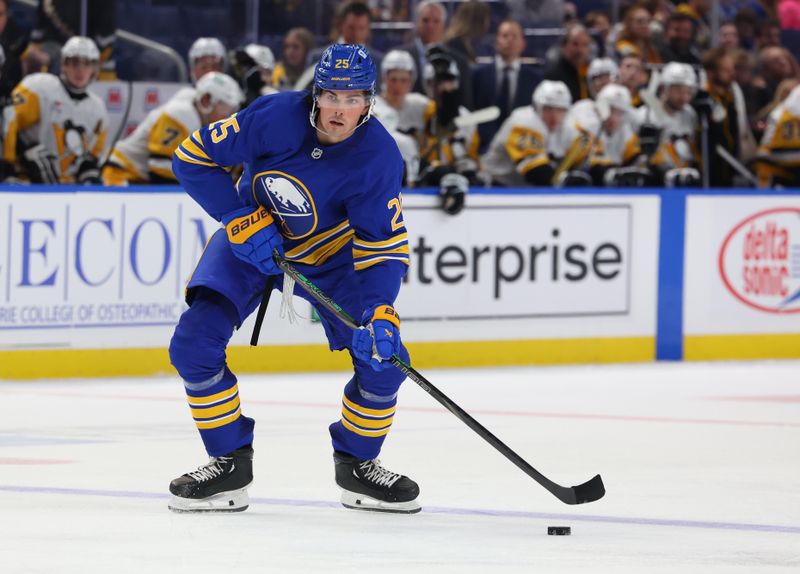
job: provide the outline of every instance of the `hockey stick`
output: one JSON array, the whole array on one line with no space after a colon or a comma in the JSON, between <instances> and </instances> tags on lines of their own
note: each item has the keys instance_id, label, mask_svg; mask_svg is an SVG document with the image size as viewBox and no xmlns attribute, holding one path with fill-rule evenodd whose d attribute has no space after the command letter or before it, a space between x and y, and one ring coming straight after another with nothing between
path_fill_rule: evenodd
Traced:
<instances>
[{"instance_id":1,"label":"hockey stick","mask_svg":"<svg viewBox=\"0 0 800 574\"><path fill-rule=\"evenodd\" d=\"M456 117L453 121L454 124L457 129L468 127L496 120L500 115L500 110L498 106L490 106L488 107L473 111Z\"/></svg>"},{"instance_id":2,"label":"hockey stick","mask_svg":"<svg viewBox=\"0 0 800 574\"><path fill-rule=\"evenodd\" d=\"M602 480L599 474L582 484L571 487L565 487L553 482L534 468L492 433L473 418L413 368L395 354L388 360L415 383L497 450L562 502L572 505L596 501L604 496L605 490ZM291 277L311 296L346 325L354 330L361 326L343 309L308 279L297 270L276 251L272 254L278 266Z\"/></svg>"},{"instance_id":3,"label":"hockey stick","mask_svg":"<svg viewBox=\"0 0 800 574\"><path fill-rule=\"evenodd\" d=\"M256 317L250 344L252 346L257 346L261 328L270 298L272 290L273 291L276 280L274 275L268 277Z\"/></svg>"},{"instance_id":4,"label":"hockey stick","mask_svg":"<svg viewBox=\"0 0 800 574\"><path fill-rule=\"evenodd\" d=\"M723 147L719 144L717 144L715 150L731 167L741 175L750 183L757 187L761 186L760 185L759 181L754 174L750 172L747 168Z\"/></svg>"}]
</instances>

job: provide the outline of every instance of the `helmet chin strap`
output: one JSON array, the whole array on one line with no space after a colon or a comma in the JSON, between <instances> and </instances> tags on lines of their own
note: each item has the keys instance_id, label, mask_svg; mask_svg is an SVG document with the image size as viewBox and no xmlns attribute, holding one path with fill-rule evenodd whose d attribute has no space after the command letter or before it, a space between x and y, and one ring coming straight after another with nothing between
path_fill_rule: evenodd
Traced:
<instances>
[{"instance_id":1,"label":"helmet chin strap","mask_svg":"<svg viewBox=\"0 0 800 574\"><path fill-rule=\"evenodd\" d=\"M330 137L336 137L315 124L316 105L316 97L312 101L312 108L309 115L309 119L311 126L320 132ZM365 114L363 119L351 130L345 134L345 137L349 137L353 132L369 120L373 111L375 101L374 97L371 97L368 112Z\"/></svg>"}]
</instances>

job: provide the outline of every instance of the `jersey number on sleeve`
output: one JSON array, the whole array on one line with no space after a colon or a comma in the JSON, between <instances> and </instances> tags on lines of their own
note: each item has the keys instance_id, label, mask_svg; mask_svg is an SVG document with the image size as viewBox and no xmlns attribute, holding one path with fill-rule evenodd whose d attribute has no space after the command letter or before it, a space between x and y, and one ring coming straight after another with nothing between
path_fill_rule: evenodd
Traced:
<instances>
[{"instance_id":1,"label":"jersey number on sleeve","mask_svg":"<svg viewBox=\"0 0 800 574\"><path fill-rule=\"evenodd\" d=\"M392 218L392 231L395 231L403 227L403 222L399 221L401 213L402 205L402 196L392 199L388 202L387 207L390 210L396 210Z\"/></svg>"},{"instance_id":2,"label":"jersey number on sleeve","mask_svg":"<svg viewBox=\"0 0 800 574\"><path fill-rule=\"evenodd\" d=\"M211 138L213 143L218 143L230 135L230 129L231 127L234 133L238 133L240 129L235 114L228 118L215 122L209 126Z\"/></svg>"}]
</instances>

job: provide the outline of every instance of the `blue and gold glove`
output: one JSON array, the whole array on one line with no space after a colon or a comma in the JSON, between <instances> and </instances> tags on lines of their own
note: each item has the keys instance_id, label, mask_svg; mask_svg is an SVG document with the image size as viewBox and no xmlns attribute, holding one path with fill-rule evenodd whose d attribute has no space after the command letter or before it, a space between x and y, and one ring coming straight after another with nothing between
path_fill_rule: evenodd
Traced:
<instances>
[{"instance_id":1,"label":"blue and gold glove","mask_svg":"<svg viewBox=\"0 0 800 574\"><path fill-rule=\"evenodd\" d=\"M225 227L232 250L238 258L251 264L267 275L278 275L282 272L273 259L273 249L277 249L283 255L283 239L270 213L263 207L254 208L250 206L229 213L222 217L222 222Z\"/></svg>"},{"instance_id":2,"label":"blue and gold glove","mask_svg":"<svg viewBox=\"0 0 800 574\"><path fill-rule=\"evenodd\" d=\"M382 371L392 366L388 360L394 354L399 353L401 347L400 332L400 319L392 306L382 305L373 309L369 309L365 312L362 322L364 326L358 329L354 330L351 349L356 358L364 362L368 362L374 371Z\"/></svg>"}]
</instances>

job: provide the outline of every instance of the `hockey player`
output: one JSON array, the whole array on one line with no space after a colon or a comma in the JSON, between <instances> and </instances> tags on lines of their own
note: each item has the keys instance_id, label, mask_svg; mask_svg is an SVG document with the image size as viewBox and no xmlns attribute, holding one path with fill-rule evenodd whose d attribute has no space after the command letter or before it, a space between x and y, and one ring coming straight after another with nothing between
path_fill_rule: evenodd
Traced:
<instances>
[{"instance_id":1,"label":"hockey player","mask_svg":"<svg viewBox=\"0 0 800 574\"><path fill-rule=\"evenodd\" d=\"M172 99L164 105L152 111L130 136L116 144L102 172L103 184L113 186L122 186L130 184L156 184L177 182L172 170L172 156L181 142L202 126L224 119L237 111L244 100L244 95L233 78L219 72L211 72L204 75L197 83L194 100Z\"/></svg>"},{"instance_id":2,"label":"hockey player","mask_svg":"<svg viewBox=\"0 0 800 574\"><path fill-rule=\"evenodd\" d=\"M442 208L446 213L457 214L462 210L469 185L477 183L479 141L477 131L474 126L458 128L455 123L456 117L469 113L461 106L459 89L460 72L454 59L446 52L438 51L429 54L423 76L428 96L436 103L428 110L420 152L421 162L418 184L439 187Z\"/></svg>"},{"instance_id":3,"label":"hockey player","mask_svg":"<svg viewBox=\"0 0 800 574\"><path fill-rule=\"evenodd\" d=\"M654 149L649 154L649 165L654 178L653 183L670 187L688 187L701 185L701 179L699 170L698 128L697 116L690 104L697 89L697 79L693 68L689 65L676 62L670 62L664 66L658 79L659 100L652 102L653 106L643 106L633 111L634 121L643 141L643 134L656 134Z\"/></svg>"},{"instance_id":4,"label":"hockey player","mask_svg":"<svg viewBox=\"0 0 800 574\"><path fill-rule=\"evenodd\" d=\"M256 307L270 275L282 290L285 284L272 255L277 250L354 317L360 317L364 328L352 331L322 307L316 307L332 350L349 349L355 373L345 386L340 419L329 427L333 445L336 483L343 489L342 503L350 508L410 513L419 511L417 483L382 467L376 459L393 422L398 390L405 376L385 360L396 354L408 362L409 356L400 339L400 320L392 306L407 268L409 250L401 203L402 159L386 129L371 117L376 77L375 65L363 46L334 44L325 51L316 67L312 93L284 92L260 99L240 113L196 131L177 149L172 167L180 183L203 208L225 226L212 236L186 289L189 308L181 317L169 347L171 361L182 378L191 410L211 462L172 481L170 508L177 511L236 511L248 508L247 488L252 481L253 421L242 413L236 378L225 363L225 350L232 333ZM244 174L235 189L224 167L244 162Z\"/></svg>"},{"instance_id":5,"label":"hockey player","mask_svg":"<svg viewBox=\"0 0 800 574\"><path fill-rule=\"evenodd\" d=\"M231 67L233 76L238 80L245 94L245 107L261 95L268 95L279 92L273 85L272 77L275 66L275 59L272 50L267 46L251 43L237 50L233 54Z\"/></svg>"},{"instance_id":6,"label":"hockey player","mask_svg":"<svg viewBox=\"0 0 800 574\"><path fill-rule=\"evenodd\" d=\"M571 95L566 85L559 81L543 80L534 91L532 97L532 105L516 109L504 123L493 139L489 149L481 160L482 167L491 177L493 184L512 187L529 185L540 186L551 186L554 173L551 154L554 150L554 142L560 138L558 131L571 104Z\"/></svg>"},{"instance_id":7,"label":"hockey player","mask_svg":"<svg viewBox=\"0 0 800 574\"><path fill-rule=\"evenodd\" d=\"M226 51L224 46L221 41L216 38L210 37L201 37L194 41L188 52L189 63L192 85L183 87L172 96L172 99L183 99L188 101L192 101L195 95L194 86L204 74L214 71L219 72L224 72L226 64Z\"/></svg>"},{"instance_id":8,"label":"hockey player","mask_svg":"<svg viewBox=\"0 0 800 574\"><path fill-rule=\"evenodd\" d=\"M595 101L582 100L574 104L564 120L562 145L566 153L554 176L554 183L567 186L603 185L612 186L645 186L648 174L647 170L637 165L642 161L638 138L630 124L631 102L629 90L617 84L609 84L600 91Z\"/></svg>"},{"instance_id":9,"label":"hockey player","mask_svg":"<svg viewBox=\"0 0 800 574\"><path fill-rule=\"evenodd\" d=\"M87 37L74 36L65 43L61 52L61 77L44 72L26 76L12 92L12 104L4 109L3 141L3 159L18 170L20 177L34 183L74 183L87 184L100 182L98 160L103 154L106 143L108 118L104 102L86 89L98 74L100 54L93 41Z\"/></svg>"},{"instance_id":10,"label":"hockey player","mask_svg":"<svg viewBox=\"0 0 800 574\"><path fill-rule=\"evenodd\" d=\"M761 141L756 158L756 171L760 187L784 187L797 188L800 184L800 86L796 86L790 93L785 100L770 113L767 122L767 126Z\"/></svg>"},{"instance_id":11,"label":"hockey player","mask_svg":"<svg viewBox=\"0 0 800 574\"><path fill-rule=\"evenodd\" d=\"M387 129L395 129L403 133L416 136L424 131L426 122L426 115L432 115L434 108L434 102L427 96L410 91L416 80L416 70L412 56L403 50L392 50L386 54L381 64L382 87L381 94L376 98L375 107L375 115Z\"/></svg>"},{"instance_id":12,"label":"hockey player","mask_svg":"<svg viewBox=\"0 0 800 574\"><path fill-rule=\"evenodd\" d=\"M406 165L406 185L413 186L419 174L420 153L419 146L419 139L425 128L426 118L433 115L434 104L427 96L410 91L416 80L416 68L412 57L408 52L401 50L392 50L382 59L381 66L382 89L380 95L376 97L374 112L375 116L394 137Z\"/></svg>"},{"instance_id":13,"label":"hockey player","mask_svg":"<svg viewBox=\"0 0 800 574\"><path fill-rule=\"evenodd\" d=\"M619 69L615 61L609 58L597 58L590 63L587 72L587 80L591 99L595 99L603 87L618 80Z\"/></svg>"}]
</instances>

